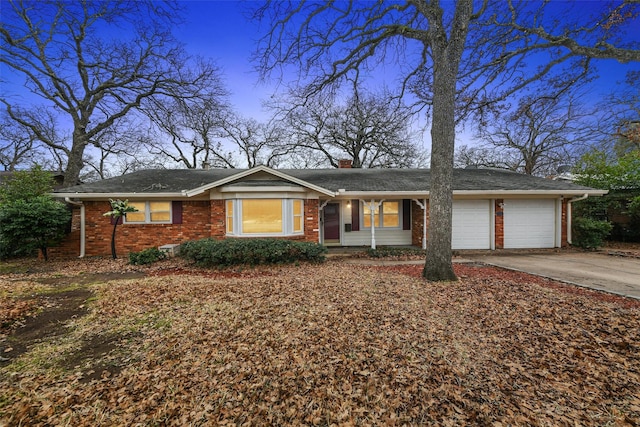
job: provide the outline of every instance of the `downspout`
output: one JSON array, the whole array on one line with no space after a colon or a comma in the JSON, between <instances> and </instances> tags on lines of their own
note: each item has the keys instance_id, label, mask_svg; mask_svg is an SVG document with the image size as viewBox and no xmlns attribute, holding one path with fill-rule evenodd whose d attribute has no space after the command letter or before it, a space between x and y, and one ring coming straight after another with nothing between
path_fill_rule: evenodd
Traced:
<instances>
[{"instance_id":1,"label":"downspout","mask_svg":"<svg viewBox=\"0 0 640 427\"><path fill-rule=\"evenodd\" d=\"M572 244L572 203L578 201L584 200L588 198L588 194L586 192L584 195L567 200L567 240L568 244Z\"/></svg>"},{"instance_id":2,"label":"downspout","mask_svg":"<svg viewBox=\"0 0 640 427\"><path fill-rule=\"evenodd\" d=\"M83 258L85 255L85 206L82 202L72 201L69 197L65 197L65 202L76 206L80 206L80 251L79 258Z\"/></svg>"}]
</instances>

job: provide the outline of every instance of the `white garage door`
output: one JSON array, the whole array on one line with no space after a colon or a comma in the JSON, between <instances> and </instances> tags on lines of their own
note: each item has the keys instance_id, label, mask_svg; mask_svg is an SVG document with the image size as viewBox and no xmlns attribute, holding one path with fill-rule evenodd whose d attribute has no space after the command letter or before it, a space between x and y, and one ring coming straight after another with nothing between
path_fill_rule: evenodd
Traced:
<instances>
[{"instance_id":1,"label":"white garage door","mask_svg":"<svg viewBox=\"0 0 640 427\"><path fill-rule=\"evenodd\" d=\"M504 202L504 248L553 248L555 245L556 223L556 201L553 199L545 199L517 200L506 199Z\"/></svg>"},{"instance_id":2,"label":"white garage door","mask_svg":"<svg viewBox=\"0 0 640 427\"><path fill-rule=\"evenodd\" d=\"M490 249L490 239L491 235L490 230L491 225L490 210L490 200L453 200L453 207L452 236L452 249Z\"/></svg>"}]
</instances>

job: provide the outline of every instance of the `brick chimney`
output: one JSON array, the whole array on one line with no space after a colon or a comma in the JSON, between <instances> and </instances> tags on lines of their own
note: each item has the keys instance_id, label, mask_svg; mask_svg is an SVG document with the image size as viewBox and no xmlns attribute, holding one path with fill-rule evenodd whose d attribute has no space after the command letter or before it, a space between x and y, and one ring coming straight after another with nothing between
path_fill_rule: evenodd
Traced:
<instances>
[{"instance_id":1,"label":"brick chimney","mask_svg":"<svg viewBox=\"0 0 640 427\"><path fill-rule=\"evenodd\" d=\"M343 159L339 160L339 168L352 168L352 160L348 159Z\"/></svg>"}]
</instances>

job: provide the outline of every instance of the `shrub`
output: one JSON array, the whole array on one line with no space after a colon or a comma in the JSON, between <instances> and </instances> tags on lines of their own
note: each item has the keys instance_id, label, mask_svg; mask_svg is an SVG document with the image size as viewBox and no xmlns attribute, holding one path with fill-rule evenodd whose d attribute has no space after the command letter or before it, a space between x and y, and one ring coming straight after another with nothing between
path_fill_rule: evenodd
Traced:
<instances>
[{"instance_id":1,"label":"shrub","mask_svg":"<svg viewBox=\"0 0 640 427\"><path fill-rule=\"evenodd\" d=\"M158 261L166 258L166 254L155 247L149 248L139 252L131 252L129 255L129 264L136 265L144 265L151 264Z\"/></svg>"},{"instance_id":2,"label":"shrub","mask_svg":"<svg viewBox=\"0 0 640 427\"><path fill-rule=\"evenodd\" d=\"M71 214L66 205L47 195L40 195L27 200L13 200L0 204L0 251L3 257L14 256L31 253L37 250L41 250L44 260L48 259L47 249L56 245L65 237L69 223L71 219Z\"/></svg>"},{"instance_id":3,"label":"shrub","mask_svg":"<svg viewBox=\"0 0 640 427\"><path fill-rule=\"evenodd\" d=\"M420 256L425 256L425 250L417 248L405 247L386 247L377 247L376 249L368 248L366 252L369 257L376 258L386 258L390 257L395 258L399 257Z\"/></svg>"},{"instance_id":4,"label":"shrub","mask_svg":"<svg viewBox=\"0 0 640 427\"><path fill-rule=\"evenodd\" d=\"M596 220L588 218L579 217L574 219L572 229L574 245L584 249L595 249L603 245L603 242L612 230L612 224L607 221Z\"/></svg>"},{"instance_id":5,"label":"shrub","mask_svg":"<svg viewBox=\"0 0 640 427\"><path fill-rule=\"evenodd\" d=\"M320 262L324 261L327 250L324 246L314 243L293 241L281 239L228 239L224 240L204 239L196 241L187 242L181 245L180 255L202 267L223 267L235 265L248 265L293 263L299 261Z\"/></svg>"}]
</instances>

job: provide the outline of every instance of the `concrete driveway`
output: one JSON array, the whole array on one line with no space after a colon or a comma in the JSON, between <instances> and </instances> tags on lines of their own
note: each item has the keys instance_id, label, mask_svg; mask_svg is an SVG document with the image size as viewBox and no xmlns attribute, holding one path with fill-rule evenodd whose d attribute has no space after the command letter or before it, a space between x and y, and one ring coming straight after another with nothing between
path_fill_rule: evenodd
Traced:
<instances>
[{"instance_id":1,"label":"concrete driveway","mask_svg":"<svg viewBox=\"0 0 640 427\"><path fill-rule=\"evenodd\" d=\"M640 299L640 259L627 257L621 257L598 253L549 253L547 254L505 254L465 256L466 258L488 264L517 270L583 286L616 294Z\"/></svg>"}]
</instances>

